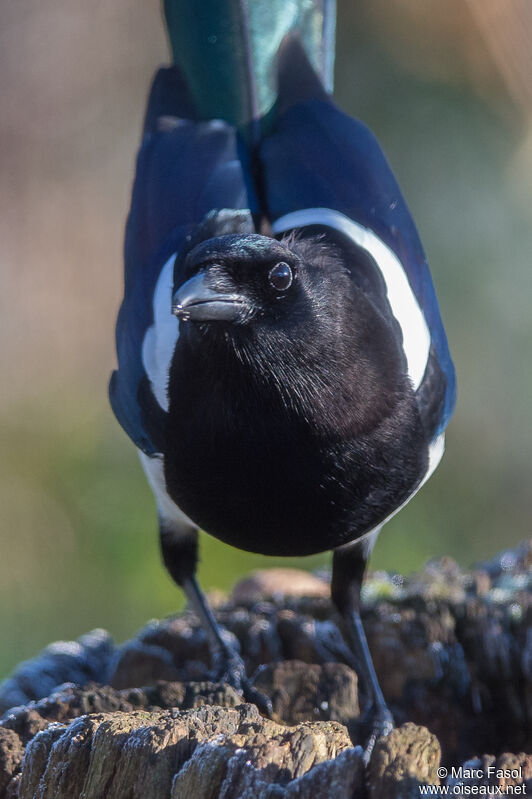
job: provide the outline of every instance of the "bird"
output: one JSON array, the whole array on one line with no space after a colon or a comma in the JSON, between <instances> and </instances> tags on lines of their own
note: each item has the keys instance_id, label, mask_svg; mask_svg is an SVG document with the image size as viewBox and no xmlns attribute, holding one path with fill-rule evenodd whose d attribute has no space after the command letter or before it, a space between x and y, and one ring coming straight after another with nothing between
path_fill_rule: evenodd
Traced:
<instances>
[{"instance_id":1,"label":"bird","mask_svg":"<svg viewBox=\"0 0 532 799\"><path fill-rule=\"evenodd\" d=\"M382 526L411 499L436 468L443 454L445 430L455 404L455 375L430 273L416 226L377 139L367 127L338 108L330 92L331 3L318 45L311 43L302 24L280 30L274 55L252 38L249 16L255 6L225 2L209 8L209 23L185 1L166 0L166 14L175 62L157 71L149 97L125 237L125 287L116 330L118 367L111 376L109 392L114 414L135 445L156 500L163 562L205 627L216 678L226 680L265 712L272 710L268 700L253 688L241 659L218 624L196 579L199 529L239 549L267 555L300 557L332 550L331 594L368 700L368 753L378 737L393 729L393 719L379 685L360 616L360 593L367 562ZM206 41L236 62L216 71L216 53L207 58ZM262 86L260 76L265 60L274 80ZM241 15L237 27L225 24L229 13ZM232 92L220 90L219 81L226 80Z\"/></svg>"}]
</instances>

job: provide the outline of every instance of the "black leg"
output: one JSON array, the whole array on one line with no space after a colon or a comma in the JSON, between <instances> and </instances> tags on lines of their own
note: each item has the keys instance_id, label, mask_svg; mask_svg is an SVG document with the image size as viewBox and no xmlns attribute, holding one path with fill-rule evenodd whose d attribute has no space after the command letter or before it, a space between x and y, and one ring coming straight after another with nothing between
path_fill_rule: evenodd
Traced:
<instances>
[{"instance_id":1,"label":"black leg","mask_svg":"<svg viewBox=\"0 0 532 799\"><path fill-rule=\"evenodd\" d=\"M245 666L241 657L227 642L197 581L195 574L197 562L197 528L183 527L177 530L174 524L170 530L160 519L160 538L162 554L165 565L175 582L183 589L190 605L198 616L207 636L213 667L213 679L220 682L226 682L236 689L247 701L255 703L264 714L271 715L272 709L270 700L251 686L246 676Z\"/></svg>"},{"instance_id":2,"label":"black leg","mask_svg":"<svg viewBox=\"0 0 532 799\"><path fill-rule=\"evenodd\" d=\"M393 718L385 702L374 667L360 616L360 591L368 559L379 530L364 539L334 550L331 590L333 601L342 617L348 640L358 665L358 673L369 701L367 712L371 723L369 739L365 751L366 760L368 760L378 737L388 734L394 727Z\"/></svg>"}]
</instances>

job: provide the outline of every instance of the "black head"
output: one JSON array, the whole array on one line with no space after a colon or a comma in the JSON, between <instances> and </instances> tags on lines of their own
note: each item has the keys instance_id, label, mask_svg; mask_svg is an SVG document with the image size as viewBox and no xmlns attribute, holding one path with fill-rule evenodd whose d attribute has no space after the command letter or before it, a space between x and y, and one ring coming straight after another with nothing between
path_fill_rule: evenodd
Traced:
<instances>
[{"instance_id":1,"label":"black head","mask_svg":"<svg viewBox=\"0 0 532 799\"><path fill-rule=\"evenodd\" d=\"M228 329L228 325L240 329L262 327L282 323L292 328L305 321L307 325L319 317L331 317L332 308L326 307L332 303L337 307L339 296L350 288L349 276L338 258L318 240L298 240L290 236L280 241L256 234L244 235L227 235L207 240L193 248L186 257L177 280L180 284L173 294L173 312L181 321L208 323Z\"/></svg>"},{"instance_id":2,"label":"black head","mask_svg":"<svg viewBox=\"0 0 532 799\"><path fill-rule=\"evenodd\" d=\"M177 267L172 311L184 323L178 340L175 358L188 358L186 369L201 368L208 360L210 385L219 371L222 383L254 380L263 400L269 391L279 396L284 407L299 407L299 413L336 429L345 424L360 429L370 426L388 412L406 385L406 365L393 316L386 314L375 300L379 292L370 292L359 283L356 260L320 235L299 238L290 234L281 241L255 234L213 237L195 246ZM174 359L175 375L185 366ZM179 379L174 386L171 378L170 394L177 389ZM202 348L205 361L201 360L197 348Z\"/></svg>"}]
</instances>

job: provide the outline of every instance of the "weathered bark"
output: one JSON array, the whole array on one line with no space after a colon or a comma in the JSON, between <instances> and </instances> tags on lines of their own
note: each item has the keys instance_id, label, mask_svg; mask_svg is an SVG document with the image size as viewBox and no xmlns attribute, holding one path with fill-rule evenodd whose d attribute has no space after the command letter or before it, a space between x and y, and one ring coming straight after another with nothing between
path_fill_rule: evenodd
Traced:
<instances>
[{"instance_id":1,"label":"weathered bark","mask_svg":"<svg viewBox=\"0 0 532 799\"><path fill-rule=\"evenodd\" d=\"M437 739L424 728L407 722L403 727L393 730L390 735L377 741L369 766L368 782L371 799L386 799L398 796L420 796L419 787L426 784L439 784L438 768L440 764L441 751Z\"/></svg>"},{"instance_id":2,"label":"weathered bark","mask_svg":"<svg viewBox=\"0 0 532 799\"><path fill-rule=\"evenodd\" d=\"M55 643L34 660L21 665L0 688L0 708L6 711L0 723L0 797L75 799L142 797L229 799L287 799L419 797L419 785L439 783L438 767L447 766L449 786L526 784L532 790L532 754L532 731L532 592L531 551L528 543L472 571L464 573L448 558L433 563L410 579L382 574L372 574L364 589L364 619L381 684L399 726L388 738L379 740L366 770L360 755L365 733L352 657L345 646L323 580L268 571L239 584L231 599L216 606L217 618L236 639L256 687L272 698L274 720L264 719L229 686L209 682L209 657L205 637L192 613L148 625L131 641L116 647L106 632L97 630L73 643ZM519 777L496 776L499 769L518 769ZM470 769L463 778L450 771L462 763Z\"/></svg>"},{"instance_id":3,"label":"weathered bark","mask_svg":"<svg viewBox=\"0 0 532 799\"><path fill-rule=\"evenodd\" d=\"M353 750L346 728L336 723L306 723L291 727L262 718L253 705L241 705L236 708L208 706L193 710L137 711L82 716L69 726L38 734L28 746L19 789L19 799L87 796L96 799L127 796L133 799L159 799L163 797L203 797L266 796L273 790L272 796L311 798L312 782L306 790L300 779L319 763L339 783L340 797L351 796L363 769L359 750ZM339 765L335 759L345 752Z\"/></svg>"},{"instance_id":4,"label":"weathered bark","mask_svg":"<svg viewBox=\"0 0 532 799\"><path fill-rule=\"evenodd\" d=\"M0 728L0 795L4 795L11 781L20 771L24 750L22 743L18 735L14 731L4 728Z\"/></svg>"}]
</instances>

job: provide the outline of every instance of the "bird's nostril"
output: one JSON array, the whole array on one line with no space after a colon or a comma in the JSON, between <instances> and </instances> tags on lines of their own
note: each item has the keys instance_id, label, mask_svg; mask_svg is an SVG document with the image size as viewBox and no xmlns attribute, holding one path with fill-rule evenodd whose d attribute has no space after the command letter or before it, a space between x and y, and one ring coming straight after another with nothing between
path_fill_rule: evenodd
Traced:
<instances>
[{"instance_id":1,"label":"bird's nostril","mask_svg":"<svg viewBox=\"0 0 532 799\"><path fill-rule=\"evenodd\" d=\"M180 304L174 304L172 307L172 312L179 320L184 322L190 320L190 314L188 310Z\"/></svg>"}]
</instances>

